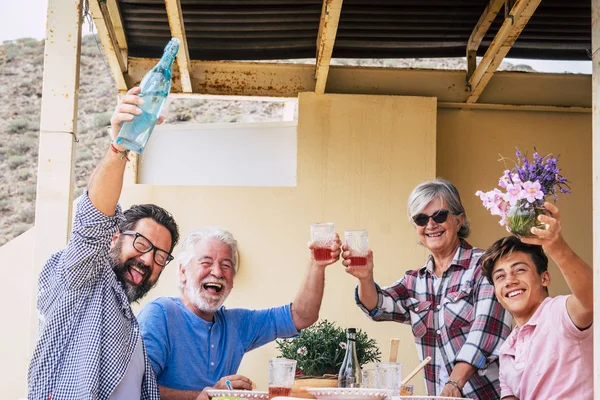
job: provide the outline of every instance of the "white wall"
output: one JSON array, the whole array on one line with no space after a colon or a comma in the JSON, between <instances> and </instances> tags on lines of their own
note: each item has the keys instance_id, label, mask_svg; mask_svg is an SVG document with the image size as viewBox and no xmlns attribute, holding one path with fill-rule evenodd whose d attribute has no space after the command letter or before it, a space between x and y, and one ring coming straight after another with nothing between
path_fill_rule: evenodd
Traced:
<instances>
[{"instance_id":1,"label":"white wall","mask_svg":"<svg viewBox=\"0 0 600 400\"><path fill-rule=\"evenodd\" d=\"M159 185L202 185L225 186L296 186L297 143L296 136L297 122L274 122L272 123L198 124L158 126L153 133L148 145L140 158L139 173L139 183Z\"/></svg>"}]
</instances>

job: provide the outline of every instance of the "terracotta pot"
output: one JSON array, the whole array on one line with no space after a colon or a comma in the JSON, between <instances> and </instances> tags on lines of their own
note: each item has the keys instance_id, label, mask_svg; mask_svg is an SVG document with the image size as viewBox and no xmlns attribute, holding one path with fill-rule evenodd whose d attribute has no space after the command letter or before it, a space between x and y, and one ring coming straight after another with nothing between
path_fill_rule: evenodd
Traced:
<instances>
[{"instance_id":1,"label":"terracotta pot","mask_svg":"<svg viewBox=\"0 0 600 400\"><path fill-rule=\"evenodd\" d=\"M306 388L315 387L338 387L338 381L337 377L325 376L327 377L297 378L295 379L290 396L295 397L305 398L312 399L316 398L306 391Z\"/></svg>"}]
</instances>

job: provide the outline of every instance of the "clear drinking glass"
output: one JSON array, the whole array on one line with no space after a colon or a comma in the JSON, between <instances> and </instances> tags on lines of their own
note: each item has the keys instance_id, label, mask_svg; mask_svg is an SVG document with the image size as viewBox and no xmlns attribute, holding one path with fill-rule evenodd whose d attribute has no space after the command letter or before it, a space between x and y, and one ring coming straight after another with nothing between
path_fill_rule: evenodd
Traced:
<instances>
[{"instance_id":1,"label":"clear drinking glass","mask_svg":"<svg viewBox=\"0 0 600 400\"><path fill-rule=\"evenodd\" d=\"M318 223L310 225L310 231L311 241L315 246L313 249L313 258L317 261L326 261L331 259L331 247L333 246L335 238L335 227L334 223Z\"/></svg>"},{"instance_id":2,"label":"clear drinking glass","mask_svg":"<svg viewBox=\"0 0 600 400\"><path fill-rule=\"evenodd\" d=\"M280 358L269 359L269 399L280 396L289 396L291 392L294 380L296 369L296 360Z\"/></svg>"},{"instance_id":3,"label":"clear drinking glass","mask_svg":"<svg viewBox=\"0 0 600 400\"><path fill-rule=\"evenodd\" d=\"M388 397L399 396L402 378L402 363L385 362L383 363L378 363L376 367L379 385L379 389L385 389L388 393Z\"/></svg>"},{"instance_id":4,"label":"clear drinking glass","mask_svg":"<svg viewBox=\"0 0 600 400\"><path fill-rule=\"evenodd\" d=\"M345 243L349 248L350 254L349 258L352 266L362 266L366 265L367 261L368 247L369 249L368 240L368 230L349 230L345 232Z\"/></svg>"},{"instance_id":5,"label":"clear drinking glass","mask_svg":"<svg viewBox=\"0 0 600 400\"><path fill-rule=\"evenodd\" d=\"M375 369L362 369L362 387L364 388L373 389L377 389L378 387L377 372Z\"/></svg>"}]
</instances>

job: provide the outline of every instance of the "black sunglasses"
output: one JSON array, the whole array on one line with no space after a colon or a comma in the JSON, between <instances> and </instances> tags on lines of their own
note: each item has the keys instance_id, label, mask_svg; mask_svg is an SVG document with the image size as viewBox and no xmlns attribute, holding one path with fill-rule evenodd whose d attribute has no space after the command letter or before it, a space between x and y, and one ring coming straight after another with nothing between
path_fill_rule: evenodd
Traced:
<instances>
[{"instance_id":1,"label":"black sunglasses","mask_svg":"<svg viewBox=\"0 0 600 400\"><path fill-rule=\"evenodd\" d=\"M450 211L445 209L441 209L430 215L420 213L412 217L414 223L418 226L423 227L427 226L430 218L436 223L439 224L444 223L447 219L449 214L454 214Z\"/></svg>"},{"instance_id":2,"label":"black sunglasses","mask_svg":"<svg viewBox=\"0 0 600 400\"><path fill-rule=\"evenodd\" d=\"M154 254L153 257L155 262L162 267L164 267L175 258L172 255L166 251L157 247L148 239L139 233L134 231L122 231L121 233L124 235L130 235L135 236L133 242L133 246L138 252L143 253L147 253L154 250Z\"/></svg>"}]
</instances>

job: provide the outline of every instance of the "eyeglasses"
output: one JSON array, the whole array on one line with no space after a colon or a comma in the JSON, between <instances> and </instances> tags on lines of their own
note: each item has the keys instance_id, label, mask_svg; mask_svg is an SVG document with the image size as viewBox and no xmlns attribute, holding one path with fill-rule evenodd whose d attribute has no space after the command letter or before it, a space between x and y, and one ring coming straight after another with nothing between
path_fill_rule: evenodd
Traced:
<instances>
[{"instance_id":1,"label":"eyeglasses","mask_svg":"<svg viewBox=\"0 0 600 400\"><path fill-rule=\"evenodd\" d=\"M435 223L440 224L446 221L449 214L454 214L450 211L445 209L441 209L430 215L420 213L412 217L413 221L417 226L424 227L428 224L430 217Z\"/></svg>"},{"instance_id":2,"label":"eyeglasses","mask_svg":"<svg viewBox=\"0 0 600 400\"><path fill-rule=\"evenodd\" d=\"M153 245L151 241L139 233L134 231L123 231L122 234L135 236L133 241L133 245L134 249L144 254L154 250L154 261L162 267L164 267L175 258L168 252L157 247Z\"/></svg>"}]
</instances>

